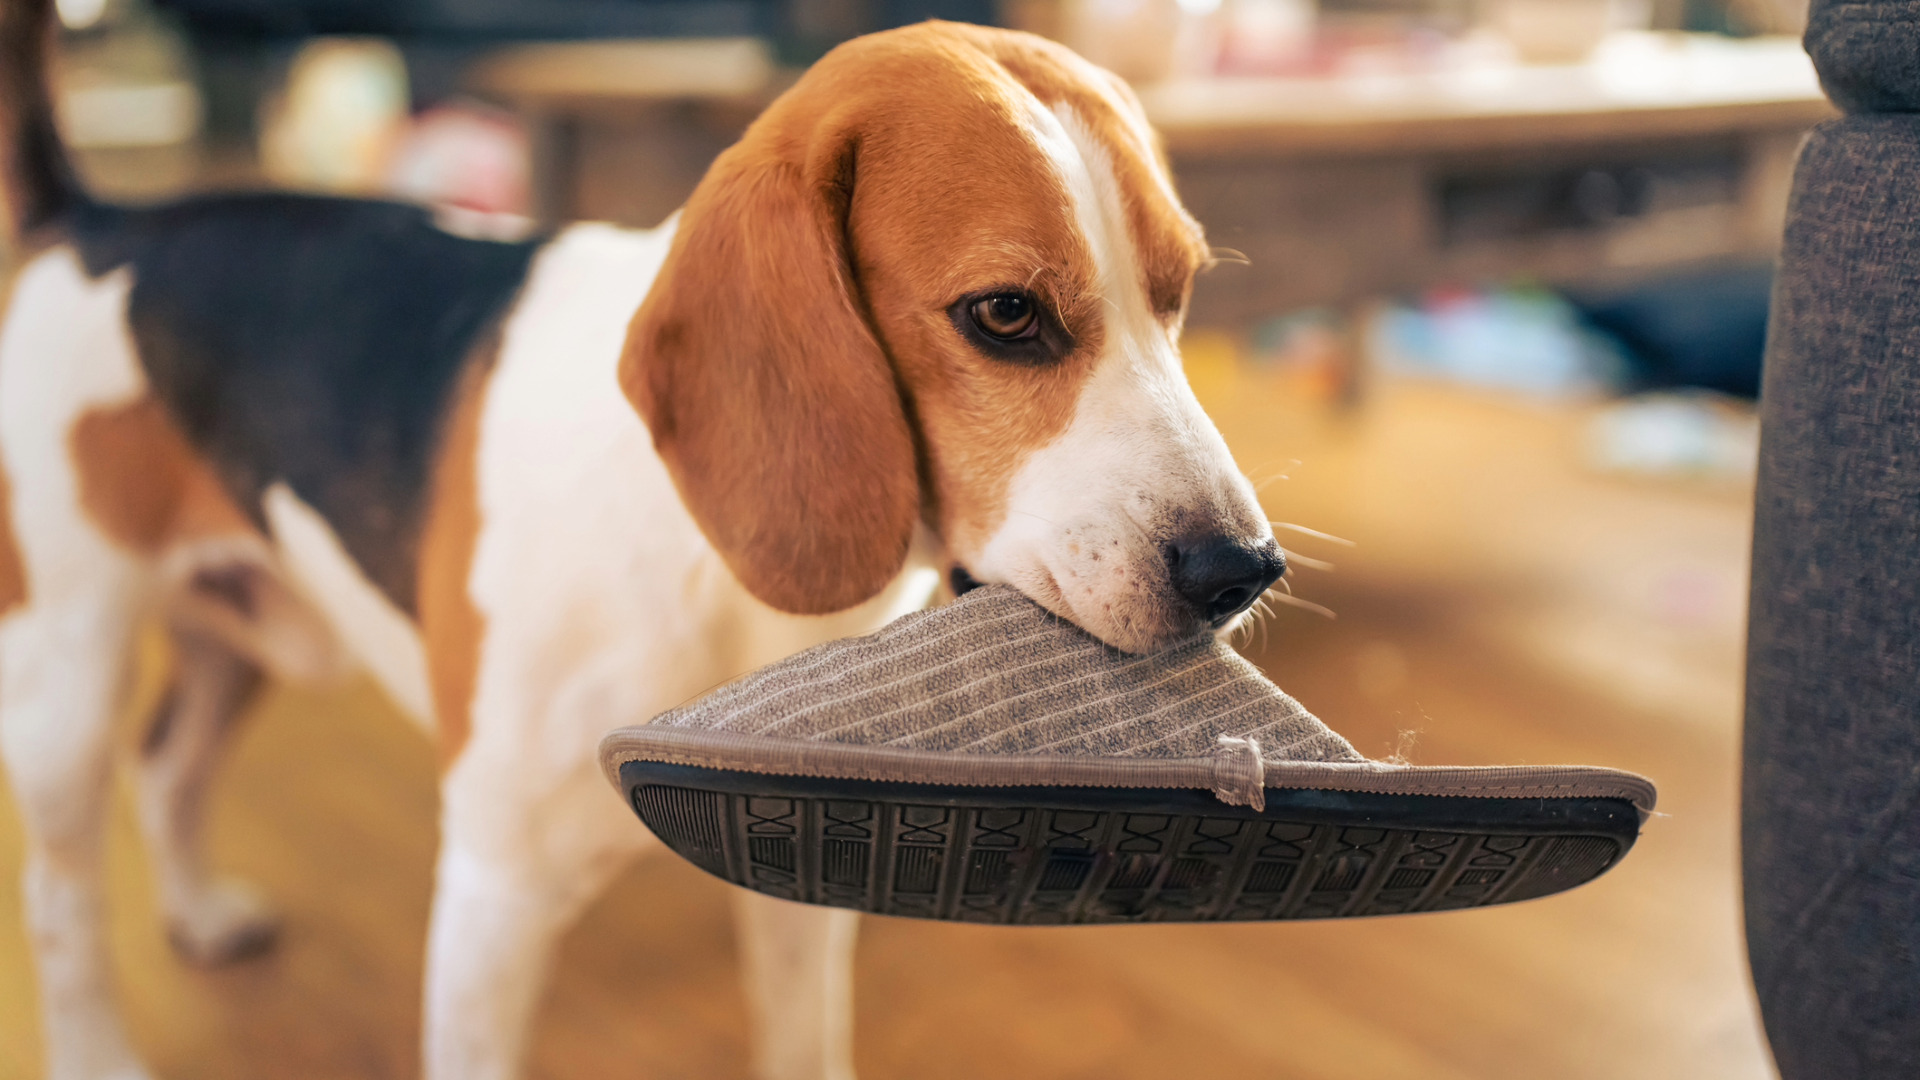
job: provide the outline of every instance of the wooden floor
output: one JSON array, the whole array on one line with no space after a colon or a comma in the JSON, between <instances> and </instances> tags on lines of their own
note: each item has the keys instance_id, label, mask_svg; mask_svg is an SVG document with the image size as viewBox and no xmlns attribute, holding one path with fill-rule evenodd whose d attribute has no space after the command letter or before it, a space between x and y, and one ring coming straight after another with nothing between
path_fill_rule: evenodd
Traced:
<instances>
[{"instance_id":1,"label":"wooden floor","mask_svg":"<svg viewBox=\"0 0 1920 1080\"><path fill-rule=\"evenodd\" d=\"M1640 770L1660 783L1662 812L1620 869L1576 893L1501 909L1366 921L1258 926L999 929L870 919L863 926L858 975L858 1064L864 1078L1449 1078L1757 1080L1771 1075L1744 980L1734 876L1738 692L1748 493L1591 478L1577 468L1580 413L1431 390L1389 388L1351 417L1300 403L1288 381L1227 375L1197 363L1196 380L1273 515L1359 540L1353 552L1303 539L1302 551L1339 560L1337 573L1298 572L1297 591L1340 612L1336 622L1285 609L1247 647L1277 680L1368 753L1425 763L1588 762ZM331 696L275 689L219 787L213 832L218 861L260 880L288 914L282 947L269 957L210 973L176 963L159 933L125 805L112 836L113 944L136 1037L161 1076L173 1080L412 1077L435 809L432 756L426 743L365 688ZM664 857L631 871L568 939L541 1016L532 1072L540 1078L741 1077L745 1071L743 1007L734 976L724 886ZM8 799L0 805L0 1080L39 1075L31 981L18 922L19 831Z\"/></svg>"}]
</instances>

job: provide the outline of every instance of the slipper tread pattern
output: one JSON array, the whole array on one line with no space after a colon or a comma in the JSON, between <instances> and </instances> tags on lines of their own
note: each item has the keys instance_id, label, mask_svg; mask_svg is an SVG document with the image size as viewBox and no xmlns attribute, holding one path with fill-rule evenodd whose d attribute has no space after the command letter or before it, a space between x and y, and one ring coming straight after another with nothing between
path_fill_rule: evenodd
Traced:
<instances>
[{"instance_id":1,"label":"slipper tread pattern","mask_svg":"<svg viewBox=\"0 0 1920 1080\"><path fill-rule=\"evenodd\" d=\"M1470 799L1271 790L1265 811L1226 806L1203 792L1097 788L983 789L795 778L771 785L765 776L634 761L622 771L635 812L671 849L718 877L774 897L898 916L1013 925L1320 919L1462 909L1511 902L1560 892L1596 878L1621 860L1637 836L1638 814L1621 799Z\"/></svg>"}]
</instances>

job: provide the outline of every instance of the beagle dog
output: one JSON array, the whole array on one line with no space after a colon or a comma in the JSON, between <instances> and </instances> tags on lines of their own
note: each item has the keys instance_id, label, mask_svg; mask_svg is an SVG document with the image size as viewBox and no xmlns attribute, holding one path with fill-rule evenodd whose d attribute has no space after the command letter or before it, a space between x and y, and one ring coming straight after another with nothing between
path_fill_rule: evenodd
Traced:
<instances>
[{"instance_id":1,"label":"beagle dog","mask_svg":"<svg viewBox=\"0 0 1920 1080\"><path fill-rule=\"evenodd\" d=\"M1122 82L1048 41L1017 33L935 22L851 41L819 62L716 161L680 214L652 231L579 224L521 244L463 238L417 207L281 194L205 197L134 210L95 203L77 185L55 134L41 56L51 0L5 0L0 10L0 176L20 258L0 337L0 743L27 834L24 899L38 971L48 1075L66 1080L146 1077L116 1013L102 928L101 833L113 759L112 729L138 627L157 618L175 643L173 680L137 751L138 805L172 939L187 959L215 963L263 945L275 924L257 893L208 869L197 841L205 777L257 682L363 670L440 741L442 819L425 982L424 1074L431 1080L498 1080L516 1075L554 942L619 868L659 846L608 793L593 756L599 737L802 647L871 629L928 601L938 581L1008 583L1120 650L1140 652L1235 622L1284 569L1256 496L1184 381L1177 343L1191 285L1209 250L1180 204L1139 104ZM761 1077L850 1077L852 915L740 894L737 915Z\"/></svg>"}]
</instances>

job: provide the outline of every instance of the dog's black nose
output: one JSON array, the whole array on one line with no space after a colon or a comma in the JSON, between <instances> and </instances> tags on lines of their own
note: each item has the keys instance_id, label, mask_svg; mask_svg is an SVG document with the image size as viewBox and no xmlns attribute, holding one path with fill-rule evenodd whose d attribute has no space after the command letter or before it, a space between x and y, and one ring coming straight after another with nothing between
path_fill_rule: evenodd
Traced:
<instances>
[{"instance_id":1,"label":"dog's black nose","mask_svg":"<svg viewBox=\"0 0 1920 1080\"><path fill-rule=\"evenodd\" d=\"M1286 564L1278 544L1271 537L1259 543L1218 535L1167 544L1165 554L1174 588L1208 622L1219 623L1247 609L1284 573Z\"/></svg>"}]
</instances>

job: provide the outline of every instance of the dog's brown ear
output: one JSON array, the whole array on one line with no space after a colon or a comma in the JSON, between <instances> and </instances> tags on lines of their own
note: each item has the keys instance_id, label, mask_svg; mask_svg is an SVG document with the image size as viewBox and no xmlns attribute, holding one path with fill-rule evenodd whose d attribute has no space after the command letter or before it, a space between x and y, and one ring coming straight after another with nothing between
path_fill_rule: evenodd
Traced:
<instances>
[{"instance_id":1,"label":"dog's brown ear","mask_svg":"<svg viewBox=\"0 0 1920 1080\"><path fill-rule=\"evenodd\" d=\"M892 369L863 312L846 243L855 136L830 106L817 110L791 92L718 159L687 204L657 282L630 327L619 376L693 516L740 581L762 601L785 612L815 614L842 610L874 596L900 571L920 506L914 444Z\"/></svg>"}]
</instances>

